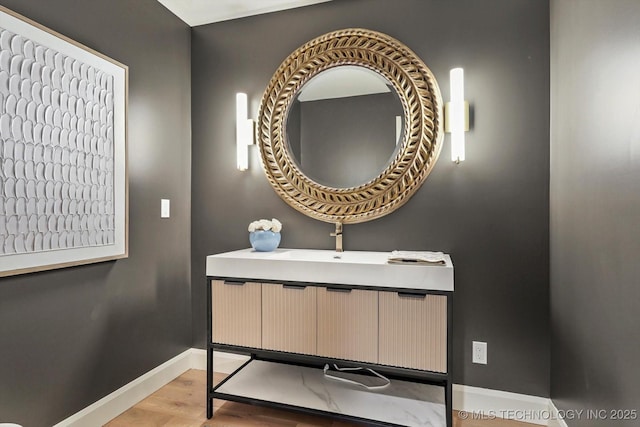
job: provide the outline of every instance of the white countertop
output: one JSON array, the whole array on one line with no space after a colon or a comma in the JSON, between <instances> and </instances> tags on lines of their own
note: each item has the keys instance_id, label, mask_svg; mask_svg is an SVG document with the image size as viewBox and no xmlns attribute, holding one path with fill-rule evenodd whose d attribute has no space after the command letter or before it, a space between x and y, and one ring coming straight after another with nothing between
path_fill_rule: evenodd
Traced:
<instances>
[{"instance_id":1,"label":"white countertop","mask_svg":"<svg viewBox=\"0 0 640 427\"><path fill-rule=\"evenodd\" d=\"M283 249L270 252L258 252L251 249L246 249L207 256L206 271L207 276L261 280L301 282L366 286L442 291L454 291L453 265L449 255L445 255L446 265L388 264L387 260L389 252L347 251L340 253L329 250Z\"/></svg>"}]
</instances>

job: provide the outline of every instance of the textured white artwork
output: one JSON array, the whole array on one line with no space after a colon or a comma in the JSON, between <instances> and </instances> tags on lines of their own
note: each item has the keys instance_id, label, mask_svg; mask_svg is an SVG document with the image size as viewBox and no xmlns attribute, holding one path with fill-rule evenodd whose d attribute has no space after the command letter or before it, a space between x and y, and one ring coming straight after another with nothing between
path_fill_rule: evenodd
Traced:
<instances>
[{"instance_id":1,"label":"textured white artwork","mask_svg":"<svg viewBox=\"0 0 640 427\"><path fill-rule=\"evenodd\" d=\"M43 264L70 263L121 254L126 242L124 222L125 212L123 208L125 191L125 157L124 124L126 67L112 63L15 17L0 11L0 135L0 269L5 270L36 267ZM67 255L58 255L35 261L20 255L54 252L69 251ZM86 252L82 249L118 246L113 250ZM7 264L11 258L17 262L14 266ZM29 27L27 32L20 33L20 29Z\"/></svg>"},{"instance_id":2,"label":"textured white artwork","mask_svg":"<svg viewBox=\"0 0 640 427\"><path fill-rule=\"evenodd\" d=\"M84 63L8 31L0 27L0 157L2 164L0 182L2 189L0 200L0 255L95 245L114 244L113 198L113 77Z\"/></svg>"}]
</instances>

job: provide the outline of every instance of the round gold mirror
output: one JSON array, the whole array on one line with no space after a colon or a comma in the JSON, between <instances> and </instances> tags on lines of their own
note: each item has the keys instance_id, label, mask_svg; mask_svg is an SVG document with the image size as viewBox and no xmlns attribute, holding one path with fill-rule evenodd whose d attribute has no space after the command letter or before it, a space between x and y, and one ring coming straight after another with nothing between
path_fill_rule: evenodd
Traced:
<instances>
[{"instance_id":1,"label":"round gold mirror","mask_svg":"<svg viewBox=\"0 0 640 427\"><path fill-rule=\"evenodd\" d=\"M268 179L277 194L295 209L318 220L335 223L357 223L381 217L402 206L422 184L432 169L441 151L443 135L442 100L435 77L422 61L407 47L387 35L363 29L346 29L325 34L305 44L285 59L272 78L263 96L259 113L257 134L262 163Z\"/></svg>"}]
</instances>

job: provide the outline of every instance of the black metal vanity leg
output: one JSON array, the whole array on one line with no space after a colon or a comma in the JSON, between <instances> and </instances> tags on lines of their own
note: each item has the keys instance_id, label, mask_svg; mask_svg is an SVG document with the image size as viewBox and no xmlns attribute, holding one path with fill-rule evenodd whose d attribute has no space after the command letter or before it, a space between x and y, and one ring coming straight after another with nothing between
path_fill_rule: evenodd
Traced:
<instances>
[{"instance_id":1,"label":"black metal vanity leg","mask_svg":"<svg viewBox=\"0 0 640 427\"><path fill-rule=\"evenodd\" d=\"M213 349L211 344L212 338L212 325L211 321L212 317L212 298L211 282L208 277L206 286L207 292L207 336L206 340L207 352L207 384L206 397L207 419L211 419L213 415L213 399L211 395L211 391L213 387Z\"/></svg>"},{"instance_id":2,"label":"black metal vanity leg","mask_svg":"<svg viewBox=\"0 0 640 427\"><path fill-rule=\"evenodd\" d=\"M207 405L206 404L207 410L207 419L211 419L213 415L213 398L211 397L213 370L213 352L212 348L208 344L207 353L207 389L206 393Z\"/></svg>"},{"instance_id":3,"label":"black metal vanity leg","mask_svg":"<svg viewBox=\"0 0 640 427\"><path fill-rule=\"evenodd\" d=\"M453 293L448 293L447 296L447 380L445 393L446 411L446 421L447 427L453 427L453 392L452 394L453 386L453 376L452 372L453 366Z\"/></svg>"},{"instance_id":4,"label":"black metal vanity leg","mask_svg":"<svg viewBox=\"0 0 640 427\"><path fill-rule=\"evenodd\" d=\"M451 379L447 381L446 389L445 393L446 393L445 399L446 405L445 403L446 413L446 423L447 427L453 427L453 412L452 389L452 384Z\"/></svg>"}]
</instances>

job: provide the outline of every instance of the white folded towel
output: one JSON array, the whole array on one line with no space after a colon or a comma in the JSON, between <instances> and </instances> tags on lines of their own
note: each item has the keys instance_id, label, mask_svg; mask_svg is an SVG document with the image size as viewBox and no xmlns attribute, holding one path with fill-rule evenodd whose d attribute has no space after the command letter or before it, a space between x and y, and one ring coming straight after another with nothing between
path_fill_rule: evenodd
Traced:
<instances>
[{"instance_id":1,"label":"white folded towel","mask_svg":"<svg viewBox=\"0 0 640 427\"><path fill-rule=\"evenodd\" d=\"M399 251L395 250L390 253L387 263L410 264L419 264L442 265L446 264L445 254L441 252L419 251Z\"/></svg>"}]
</instances>

